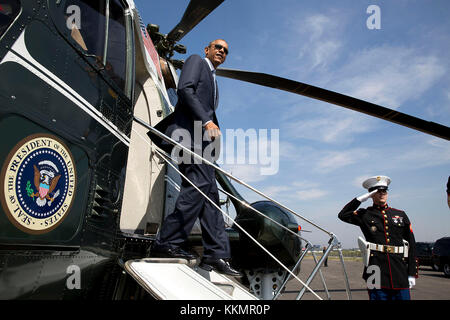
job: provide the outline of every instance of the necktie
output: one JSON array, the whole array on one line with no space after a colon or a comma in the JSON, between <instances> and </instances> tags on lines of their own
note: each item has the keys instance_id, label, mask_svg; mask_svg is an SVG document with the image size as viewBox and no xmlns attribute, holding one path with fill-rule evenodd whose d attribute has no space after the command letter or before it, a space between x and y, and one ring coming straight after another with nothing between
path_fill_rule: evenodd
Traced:
<instances>
[{"instance_id":1,"label":"necktie","mask_svg":"<svg viewBox=\"0 0 450 320\"><path fill-rule=\"evenodd\" d=\"M212 73L214 81L214 109L217 109L217 87L216 74L216 70L214 70L216 69L212 70Z\"/></svg>"}]
</instances>

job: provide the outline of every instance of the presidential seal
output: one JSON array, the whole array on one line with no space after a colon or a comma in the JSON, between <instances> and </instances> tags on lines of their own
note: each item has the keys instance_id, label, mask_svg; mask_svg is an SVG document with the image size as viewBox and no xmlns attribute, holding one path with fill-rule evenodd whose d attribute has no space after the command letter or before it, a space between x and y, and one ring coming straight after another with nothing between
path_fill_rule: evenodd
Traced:
<instances>
[{"instance_id":1,"label":"presidential seal","mask_svg":"<svg viewBox=\"0 0 450 320\"><path fill-rule=\"evenodd\" d=\"M28 137L19 142L9 154L2 168L0 176L1 187L0 192L0 198L3 209L10 221L19 229L30 234L44 234L57 227L69 213L74 197L76 182L76 171L72 155L64 143L54 136L47 134L37 134Z\"/></svg>"}]
</instances>

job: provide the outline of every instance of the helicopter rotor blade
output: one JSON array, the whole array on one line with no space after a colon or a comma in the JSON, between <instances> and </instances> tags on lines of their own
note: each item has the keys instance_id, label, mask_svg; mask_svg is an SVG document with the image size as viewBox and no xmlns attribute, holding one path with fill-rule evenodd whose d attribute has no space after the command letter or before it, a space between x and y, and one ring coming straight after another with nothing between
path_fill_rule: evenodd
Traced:
<instances>
[{"instance_id":1,"label":"helicopter rotor blade","mask_svg":"<svg viewBox=\"0 0 450 320\"><path fill-rule=\"evenodd\" d=\"M167 36L167 40L176 42L180 40L201 21L216 8L225 0L191 0L182 18L178 24L172 29Z\"/></svg>"},{"instance_id":2,"label":"helicopter rotor blade","mask_svg":"<svg viewBox=\"0 0 450 320\"><path fill-rule=\"evenodd\" d=\"M434 122L428 121L362 100L314 86L280 77L268 74L255 72L231 69L219 68L216 72L217 75L229 78L248 82L289 92L320 100L363 113L426 133L443 139L450 140L450 128Z\"/></svg>"}]
</instances>

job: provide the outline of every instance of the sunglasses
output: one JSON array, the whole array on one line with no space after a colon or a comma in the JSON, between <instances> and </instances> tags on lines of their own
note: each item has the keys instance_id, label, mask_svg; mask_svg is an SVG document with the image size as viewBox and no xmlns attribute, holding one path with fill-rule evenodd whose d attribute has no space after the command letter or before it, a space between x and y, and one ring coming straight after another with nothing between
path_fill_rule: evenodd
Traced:
<instances>
[{"instance_id":1,"label":"sunglasses","mask_svg":"<svg viewBox=\"0 0 450 320\"><path fill-rule=\"evenodd\" d=\"M375 189L369 189L369 192L376 190L377 190L377 193L387 193L388 191L388 189L377 189L373 188Z\"/></svg>"},{"instance_id":2,"label":"sunglasses","mask_svg":"<svg viewBox=\"0 0 450 320\"><path fill-rule=\"evenodd\" d=\"M219 52L222 48L227 56L228 54L228 49L225 47L219 44L214 44L214 48L218 50Z\"/></svg>"}]
</instances>

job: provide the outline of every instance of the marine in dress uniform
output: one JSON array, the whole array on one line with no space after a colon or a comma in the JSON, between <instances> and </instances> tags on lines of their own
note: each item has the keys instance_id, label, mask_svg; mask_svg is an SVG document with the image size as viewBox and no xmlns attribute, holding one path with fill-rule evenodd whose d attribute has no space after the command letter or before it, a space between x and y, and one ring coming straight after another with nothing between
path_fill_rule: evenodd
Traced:
<instances>
[{"instance_id":1,"label":"marine in dress uniform","mask_svg":"<svg viewBox=\"0 0 450 320\"><path fill-rule=\"evenodd\" d=\"M372 268L368 270L369 266L378 266L380 271L379 288L369 289L370 300L383 299L391 299L410 300L410 288L415 285L415 280L418 276L418 265L415 250L415 240L410 220L404 211L389 207L387 203L387 192L391 179L386 176L375 176L364 181L362 186L370 191L352 200L339 212L338 216L342 221L359 226L370 250L368 264L364 267L363 278L367 281L373 274ZM365 209L358 207L371 196L373 200L373 205ZM403 244L405 239L408 245Z\"/></svg>"}]
</instances>

